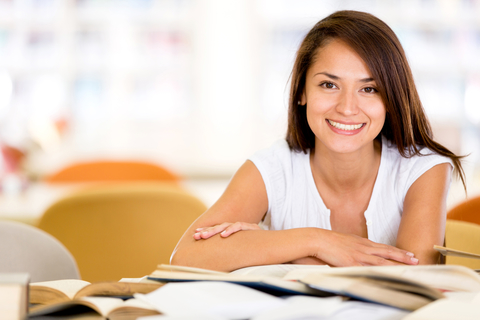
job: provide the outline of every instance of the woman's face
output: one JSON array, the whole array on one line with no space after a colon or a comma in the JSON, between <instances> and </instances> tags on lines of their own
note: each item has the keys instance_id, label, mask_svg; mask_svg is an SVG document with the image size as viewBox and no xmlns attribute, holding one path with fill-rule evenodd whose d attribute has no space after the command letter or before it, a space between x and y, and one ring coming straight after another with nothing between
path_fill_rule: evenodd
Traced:
<instances>
[{"instance_id":1,"label":"woman's face","mask_svg":"<svg viewBox=\"0 0 480 320\"><path fill-rule=\"evenodd\" d=\"M355 51L344 42L335 38L317 51L316 59L307 71L305 87L302 97L301 104L306 104L307 121L315 136L315 150L326 148L331 151L338 153L352 153L373 145L373 141L380 132L385 122L386 110L380 95L376 89L377 85L365 63Z\"/></svg>"}]
</instances>

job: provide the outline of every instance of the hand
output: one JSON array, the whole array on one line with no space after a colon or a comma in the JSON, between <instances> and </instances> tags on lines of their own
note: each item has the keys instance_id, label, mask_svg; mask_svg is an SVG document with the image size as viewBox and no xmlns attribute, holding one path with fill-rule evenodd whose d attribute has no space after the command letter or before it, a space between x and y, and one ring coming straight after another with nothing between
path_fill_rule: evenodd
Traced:
<instances>
[{"instance_id":1,"label":"hand","mask_svg":"<svg viewBox=\"0 0 480 320\"><path fill-rule=\"evenodd\" d=\"M317 250L312 256L323 261L332 266L379 266L405 264L410 265L418 265L418 259L414 258L414 254L410 252L388 245L376 243L367 239L351 234L342 233L320 229L325 235L322 239L321 243L316 244Z\"/></svg>"},{"instance_id":2,"label":"hand","mask_svg":"<svg viewBox=\"0 0 480 320\"><path fill-rule=\"evenodd\" d=\"M210 227L198 228L195 230L194 239L196 240L207 239L219 233L221 237L227 237L236 232L243 230L260 230L261 228L256 224L249 223L243 222L238 222L232 223L226 222L221 224Z\"/></svg>"}]
</instances>

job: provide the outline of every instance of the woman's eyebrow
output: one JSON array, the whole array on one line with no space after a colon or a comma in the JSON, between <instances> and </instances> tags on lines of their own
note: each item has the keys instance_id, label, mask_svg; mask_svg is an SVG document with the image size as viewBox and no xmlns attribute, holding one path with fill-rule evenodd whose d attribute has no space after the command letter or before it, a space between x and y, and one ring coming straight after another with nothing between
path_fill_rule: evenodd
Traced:
<instances>
[{"instance_id":1,"label":"woman's eyebrow","mask_svg":"<svg viewBox=\"0 0 480 320\"><path fill-rule=\"evenodd\" d=\"M331 74L327 72L320 72L315 74L314 73L314 77L318 75L324 75L334 80L338 80L342 79L338 76ZM369 78L363 78L358 81L361 82L366 83L370 82L375 81L375 79L371 77L367 77Z\"/></svg>"},{"instance_id":2,"label":"woman's eyebrow","mask_svg":"<svg viewBox=\"0 0 480 320\"><path fill-rule=\"evenodd\" d=\"M315 74L314 73L314 77L318 75L324 75L334 80L338 80L341 78L337 76L326 72L320 72Z\"/></svg>"}]
</instances>

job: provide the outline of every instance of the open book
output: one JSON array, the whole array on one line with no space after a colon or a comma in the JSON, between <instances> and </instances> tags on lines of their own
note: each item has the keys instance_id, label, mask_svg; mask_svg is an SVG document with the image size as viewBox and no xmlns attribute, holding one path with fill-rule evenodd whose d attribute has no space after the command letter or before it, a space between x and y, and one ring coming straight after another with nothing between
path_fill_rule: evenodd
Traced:
<instances>
[{"instance_id":1,"label":"open book","mask_svg":"<svg viewBox=\"0 0 480 320\"><path fill-rule=\"evenodd\" d=\"M143 301L136 301L136 299L127 299L132 297L134 293L149 293L161 287L162 283L152 283L118 282L110 281L106 282L90 283L82 280L72 279L31 283L29 289L30 302L33 306L29 309L29 316L44 315L62 311L75 309L81 312L88 310L92 310L103 316L113 319L118 315L148 315L159 314L156 311Z\"/></svg>"},{"instance_id":2,"label":"open book","mask_svg":"<svg viewBox=\"0 0 480 320\"><path fill-rule=\"evenodd\" d=\"M355 267L333 268L314 266L279 265L253 267L242 269L229 273L210 272L202 269L160 265L148 278L154 280L168 282L210 280L223 281L246 285L264 291L265 285L276 285L278 289L288 283L295 285L297 290L283 291L284 295L301 293L321 296L332 295L339 295L361 300L392 306L407 310L415 310L437 299L444 297L443 291L480 291L480 275L465 267L449 265L407 266L372 267ZM283 273L278 270L283 269Z\"/></svg>"},{"instance_id":3,"label":"open book","mask_svg":"<svg viewBox=\"0 0 480 320\"><path fill-rule=\"evenodd\" d=\"M310 295L325 296L330 294L313 289L307 285L302 283L283 279L288 273L294 270L298 272L309 270L311 271L328 268L328 266L300 265L279 265L257 266L240 269L230 273L197 268L168 265L163 264L158 266L156 270L149 275L146 279L163 282L211 281L221 281L239 284L267 293L278 296L291 295Z\"/></svg>"},{"instance_id":4,"label":"open book","mask_svg":"<svg viewBox=\"0 0 480 320\"><path fill-rule=\"evenodd\" d=\"M51 304L61 302L74 300L86 296L103 296L132 297L134 293L148 293L159 288L163 284L157 283L148 283L118 282L112 281L104 282L90 283L86 281L74 279L68 279L64 280L59 280L31 283L29 288L30 304Z\"/></svg>"},{"instance_id":5,"label":"open book","mask_svg":"<svg viewBox=\"0 0 480 320\"><path fill-rule=\"evenodd\" d=\"M444 256L452 256L465 258L480 259L480 255L468 252L458 250L441 246L435 245L434 244L434 249L441 253Z\"/></svg>"},{"instance_id":6,"label":"open book","mask_svg":"<svg viewBox=\"0 0 480 320\"><path fill-rule=\"evenodd\" d=\"M76 313L80 313L90 311L95 311L100 315L110 320L131 319L135 319L142 316L156 315L161 314L148 303L134 298L133 299L123 300L119 298L103 297L82 297L77 299L48 305L42 305L36 306L30 309L29 316L30 317L54 314L60 312L70 311L67 314Z\"/></svg>"}]
</instances>

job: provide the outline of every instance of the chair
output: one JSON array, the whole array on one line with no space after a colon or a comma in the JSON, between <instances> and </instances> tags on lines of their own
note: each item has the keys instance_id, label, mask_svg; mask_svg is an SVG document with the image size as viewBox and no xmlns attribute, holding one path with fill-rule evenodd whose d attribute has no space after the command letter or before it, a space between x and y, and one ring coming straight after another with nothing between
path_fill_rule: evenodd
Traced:
<instances>
[{"instance_id":1,"label":"chair","mask_svg":"<svg viewBox=\"0 0 480 320\"><path fill-rule=\"evenodd\" d=\"M26 272L30 274L30 281L34 282L65 279L80 279L77 265L73 257L67 249L56 239L47 233L32 226L18 222L10 221L0 221L0 272Z\"/></svg>"},{"instance_id":2,"label":"chair","mask_svg":"<svg viewBox=\"0 0 480 320\"><path fill-rule=\"evenodd\" d=\"M39 228L53 235L71 251L77 262L83 279L87 281L103 281L142 277L153 272L158 264L168 263L175 246L185 231L196 218L206 210L206 206L198 199L180 187L166 183L152 182L140 182L97 186L78 192L55 203L45 211L39 222Z\"/></svg>"},{"instance_id":3,"label":"chair","mask_svg":"<svg viewBox=\"0 0 480 320\"><path fill-rule=\"evenodd\" d=\"M453 220L465 221L475 223L480 225L480 196L471 198L457 205L448 211L447 216L448 219Z\"/></svg>"},{"instance_id":4,"label":"chair","mask_svg":"<svg viewBox=\"0 0 480 320\"><path fill-rule=\"evenodd\" d=\"M480 225L474 223L447 219L445 238L445 243L446 247L471 253L480 254ZM476 259L447 256L446 259L446 264L456 264L465 266L474 269L480 269L480 260Z\"/></svg>"},{"instance_id":5,"label":"chair","mask_svg":"<svg viewBox=\"0 0 480 320\"><path fill-rule=\"evenodd\" d=\"M136 161L92 161L73 164L47 177L46 181L50 183L65 183L88 182L119 181L136 181L140 180L153 181L155 180L164 181L178 182L181 178L176 174L167 169L156 164Z\"/></svg>"}]
</instances>

